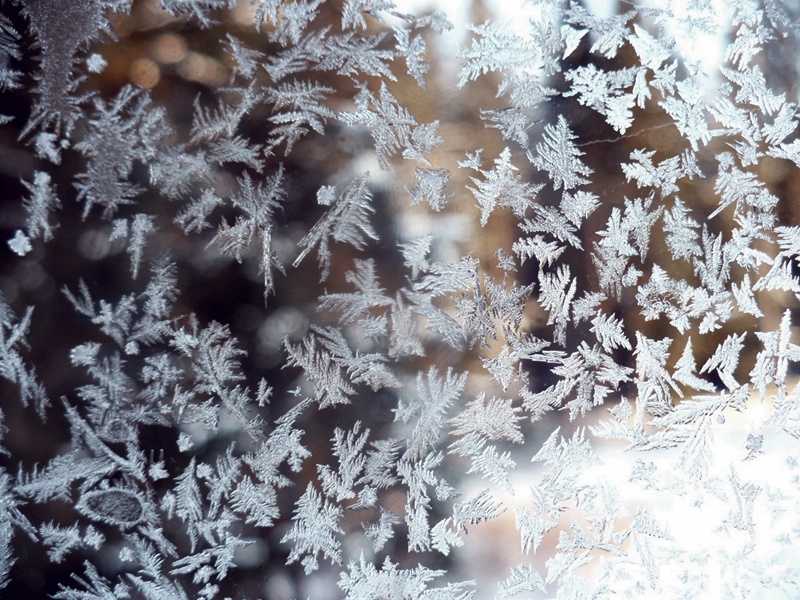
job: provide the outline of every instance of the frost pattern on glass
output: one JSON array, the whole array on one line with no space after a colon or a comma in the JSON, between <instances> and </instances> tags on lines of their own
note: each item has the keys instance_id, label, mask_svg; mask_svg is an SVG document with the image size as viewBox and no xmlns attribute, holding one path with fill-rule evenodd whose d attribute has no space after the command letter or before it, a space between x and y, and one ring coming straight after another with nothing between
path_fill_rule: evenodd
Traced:
<instances>
[{"instance_id":1,"label":"frost pattern on glass","mask_svg":"<svg viewBox=\"0 0 800 600\"><path fill-rule=\"evenodd\" d=\"M0 273L0 589L61 599L320 598L379 599L797 597L800 593L800 368L800 341L794 324L800 303L798 80L800 15L795 5L770 1L616 3L529 0L509 14L477 2L459 49L454 49L446 12L415 12L391 0L9 1L0 14L0 113L5 248Z\"/></svg>"}]
</instances>

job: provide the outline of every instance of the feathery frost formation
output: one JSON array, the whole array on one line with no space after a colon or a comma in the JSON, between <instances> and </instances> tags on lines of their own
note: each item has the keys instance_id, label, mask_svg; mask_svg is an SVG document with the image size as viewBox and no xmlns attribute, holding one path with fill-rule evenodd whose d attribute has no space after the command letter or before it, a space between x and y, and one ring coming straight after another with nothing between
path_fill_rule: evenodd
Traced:
<instances>
[{"instance_id":1,"label":"feathery frost formation","mask_svg":"<svg viewBox=\"0 0 800 600\"><path fill-rule=\"evenodd\" d=\"M390 0L152 0L9 0L0 8L0 122L6 246L0 276L0 408L0 587L13 596L31 590L59 600L263 598L421 599L663 597L793 598L800 594L800 396L796 318L800 288L798 80L800 15L795 4L764 0L718 3L622 2L602 16L578 0L529 0L512 24L497 17L472 24L455 58L443 59L443 33L453 28L444 12L407 13ZM686 39L707 54L720 47L718 60L697 59Z\"/></svg>"}]
</instances>

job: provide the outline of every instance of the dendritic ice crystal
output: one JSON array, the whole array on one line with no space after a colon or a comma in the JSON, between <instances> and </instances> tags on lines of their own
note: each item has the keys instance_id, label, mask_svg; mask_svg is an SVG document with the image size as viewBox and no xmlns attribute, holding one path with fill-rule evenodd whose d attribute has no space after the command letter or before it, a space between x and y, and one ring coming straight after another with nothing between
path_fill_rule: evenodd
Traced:
<instances>
[{"instance_id":1,"label":"dendritic ice crystal","mask_svg":"<svg viewBox=\"0 0 800 600\"><path fill-rule=\"evenodd\" d=\"M0 191L0 596L68 600L268 599L439 600L506 598L800 598L800 109L800 4L790 0L557 0L441 2L370 0L6 0L0 3Z\"/></svg>"}]
</instances>

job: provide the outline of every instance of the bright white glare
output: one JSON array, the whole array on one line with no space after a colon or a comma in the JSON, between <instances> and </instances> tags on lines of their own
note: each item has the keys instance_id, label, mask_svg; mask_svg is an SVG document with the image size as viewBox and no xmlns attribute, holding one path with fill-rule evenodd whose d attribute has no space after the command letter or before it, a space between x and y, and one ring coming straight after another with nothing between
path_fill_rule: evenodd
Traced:
<instances>
[{"instance_id":1,"label":"bright white glare","mask_svg":"<svg viewBox=\"0 0 800 600\"><path fill-rule=\"evenodd\" d=\"M631 6L660 9L672 14L662 22L667 34L675 40L675 51L689 63L697 66L699 72L710 77L708 83L718 80L719 66L723 64L727 32L722 24L730 22L730 7L725 0L644 0ZM432 11L443 11L453 26L452 30L444 33L440 40L439 51L444 57L454 58L459 47L465 43L473 17L470 13L471 3L466 1L456 2L441 0L395 0L398 11L417 15ZM526 35L530 28L530 22L541 17L544 4L535 5L525 0L486 0L492 13L491 17L507 23L510 29L520 35ZM585 0L584 4L588 12L601 18L608 18L627 10L616 0ZM705 23L713 32L705 31L693 25L692 17L710 14L716 15L716 22Z\"/></svg>"},{"instance_id":2,"label":"bright white glare","mask_svg":"<svg viewBox=\"0 0 800 600\"><path fill-rule=\"evenodd\" d=\"M643 4L644 6L668 10L672 13L672 18L666 19L666 32L674 38L677 52L689 63L696 65L701 73L710 76L713 81L719 73L719 68L724 62L727 43L725 38L728 33L723 24L731 22L730 12L731 8L725 0L652 0ZM701 22L700 16L704 18L710 13L716 16L715 22L704 21L704 26L712 31L704 30L696 25Z\"/></svg>"}]
</instances>

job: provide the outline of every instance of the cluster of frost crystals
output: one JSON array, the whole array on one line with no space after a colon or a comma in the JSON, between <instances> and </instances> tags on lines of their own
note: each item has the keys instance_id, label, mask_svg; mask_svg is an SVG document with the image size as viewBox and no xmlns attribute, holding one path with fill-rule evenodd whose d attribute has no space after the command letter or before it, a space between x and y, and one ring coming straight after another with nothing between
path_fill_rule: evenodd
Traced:
<instances>
[{"instance_id":1,"label":"cluster of frost crystals","mask_svg":"<svg viewBox=\"0 0 800 600\"><path fill-rule=\"evenodd\" d=\"M794 323L800 304L798 79L800 14L794 3L759 0L675 2L530 0L513 9L474 2L473 22L459 39L445 11L411 9L391 0L9 0L0 4L0 218L4 240L0 274L0 594L61 600L263 598L451 600L495 598L796 598L800 593L800 339Z\"/></svg>"}]
</instances>

